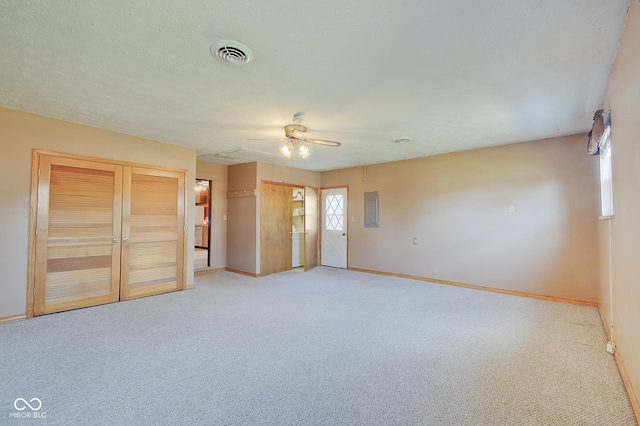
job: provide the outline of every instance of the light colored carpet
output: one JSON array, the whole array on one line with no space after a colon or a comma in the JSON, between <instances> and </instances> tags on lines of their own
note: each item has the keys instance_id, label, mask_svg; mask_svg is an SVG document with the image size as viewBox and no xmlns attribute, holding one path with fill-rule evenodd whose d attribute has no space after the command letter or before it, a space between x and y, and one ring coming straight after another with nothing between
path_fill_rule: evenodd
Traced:
<instances>
[{"instance_id":1,"label":"light colored carpet","mask_svg":"<svg viewBox=\"0 0 640 426\"><path fill-rule=\"evenodd\" d=\"M321 267L305 273L294 271L256 279L224 272L196 277L197 289L46 316L0 326L0 424L21 424L27 421L9 417L16 399L40 398L46 419L30 420L29 424L84 425L538 425L635 425L634 415L612 356L605 351L606 341L597 309Z\"/></svg>"}]
</instances>

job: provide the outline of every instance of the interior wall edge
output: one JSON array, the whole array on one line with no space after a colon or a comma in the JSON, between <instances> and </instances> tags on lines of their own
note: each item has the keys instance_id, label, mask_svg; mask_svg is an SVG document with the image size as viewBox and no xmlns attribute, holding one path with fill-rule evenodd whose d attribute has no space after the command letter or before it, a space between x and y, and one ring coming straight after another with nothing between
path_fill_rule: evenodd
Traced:
<instances>
[{"instance_id":1,"label":"interior wall edge","mask_svg":"<svg viewBox=\"0 0 640 426\"><path fill-rule=\"evenodd\" d=\"M600 240L599 245L601 270L599 284L601 308L605 317L610 324L611 338L616 345L615 356L637 418L640 424L640 411L638 398L640 390L640 334L637 329L640 322L640 264L637 260L637 254L640 250L640 223L636 214L640 208L639 185L640 147L637 136L640 131L640 122L637 118L640 112L640 52L637 47L637 41L640 37L640 2L633 0L627 10L627 17L619 42L614 62L610 70L600 108L611 111L612 177L613 210L615 218L600 227Z\"/></svg>"},{"instance_id":2,"label":"interior wall edge","mask_svg":"<svg viewBox=\"0 0 640 426\"><path fill-rule=\"evenodd\" d=\"M214 268L200 269L196 271L195 271L194 275L196 276L205 275L218 272L225 271L228 269L225 267L220 267L218 268ZM191 288L195 288L195 285L191 287Z\"/></svg>"},{"instance_id":3,"label":"interior wall edge","mask_svg":"<svg viewBox=\"0 0 640 426\"><path fill-rule=\"evenodd\" d=\"M564 298L547 295L524 292L513 290L509 290L458 282L419 276L380 271L348 267L348 269L353 271L411 279L438 284L448 285L483 291L487 291L497 293L515 296L532 298L541 300L595 307L599 307L597 302L576 299Z\"/></svg>"},{"instance_id":4,"label":"interior wall edge","mask_svg":"<svg viewBox=\"0 0 640 426\"><path fill-rule=\"evenodd\" d=\"M27 315L14 315L16 316L11 316L0 318L0 324L3 324L18 321L25 320L27 319Z\"/></svg>"},{"instance_id":5,"label":"interior wall edge","mask_svg":"<svg viewBox=\"0 0 640 426\"><path fill-rule=\"evenodd\" d=\"M609 325L603 310L600 303L599 302L597 308L600 316L603 327L608 341L611 339Z\"/></svg>"},{"instance_id":6,"label":"interior wall edge","mask_svg":"<svg viewBox=\"0 0 640 426\"><path fill-rule=\"evenodd\" d=\"M244 275L256 278L262 276L259 274L243 271L226 267L228 268L225 268L226 271L242 275Z\"/></svg>"},{"instance_id":7,"label":"interior wall edge","mask_svg":"<svg viewBox=\"0 0 640 426\"><path fill-rule=\"evenodd\" d=\"M614 355L618 369L631 404L638 423L640 425L640 402L637 397L632 385L624 364L619 348L616 348ZM598 305L598 309L606 336L608 341L611 341L611 336L608 321L599 303Z\"/></svg>"},{"instance_id":8,"label":"interior wall edge","mask_svg":"<svg viewBox=\"0 0 640 426\"><path fill-rule=\"evenodd\" d=\"M636 418L637 423L640 424L640 403L636 395L632 385L628 374L623 361L622 356L617 348L614 355L624 386L626 390Z\"/></svg>"}]
</instances>

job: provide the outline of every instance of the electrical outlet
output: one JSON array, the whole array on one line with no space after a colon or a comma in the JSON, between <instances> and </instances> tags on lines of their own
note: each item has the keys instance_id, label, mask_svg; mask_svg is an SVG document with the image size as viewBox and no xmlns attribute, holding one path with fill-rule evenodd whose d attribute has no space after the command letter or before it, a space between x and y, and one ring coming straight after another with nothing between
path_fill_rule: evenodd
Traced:
<instances>
[{"instance_id":1,"label":"electrical outlet","mask_svg":"<svg viewBox=\"0 0 640 426\"><path fill-rule=\"evenodd\" d=\"M223 218L224 221L228 220L227 219L227 215L224 215Z\"/></svg>"},{"instance_id":2,"label":"electrical outlet","mask_svg":"<svg viewBox=\"0 0 640 426\"><path fill-rule=\"evenodd\" d=\"M413 245L418 245L418 239L419 238L415 237L413 239Z\"/></svg>"},{"instance_id":3,"label":"electrical outlet","mask_svg":"<svg viewBox=\"0 0 640 426\"><path fill-rule=\"evenodd\" d=\"M612 354L615 354L615 350L616 346L615 343L611 342L607 342L607 351Z\"/></svg>"},{"instance_id":4,"label":"electrical outlet","mask_svg":"<svg viewBox=\"0 0 640 426\"><path fill-rule=\"evenodd\" d=\"M355 221L355 217L353 216L351 216L351 222L354 222Z\"/></svg>"}]
</instances>

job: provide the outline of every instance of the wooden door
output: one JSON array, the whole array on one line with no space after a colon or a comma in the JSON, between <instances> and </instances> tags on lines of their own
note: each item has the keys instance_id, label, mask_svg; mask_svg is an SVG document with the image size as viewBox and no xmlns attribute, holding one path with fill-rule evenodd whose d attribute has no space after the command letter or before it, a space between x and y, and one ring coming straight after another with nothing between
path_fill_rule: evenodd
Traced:
<instances>
[{"instance_id":1,"label":"wooden door","mask_svg":"<svg viewBox=\"0 0 640 426\"><path fill-rule=\"evenodd\" d=\"M292 192L290 186L280 185L263 182L261 186L261 208L260 231L261 275L265 275L285 271L292 269Z\"/></svg>"},{"instance_id":2,"label":"wooden door","mask_svg":"<svg viewBox=\"0 0 640 426\"><path fill-rule=\"evenodd\" d=\"M124 300L182 289L184 281L184 235L185 229L184 173L137 167L124 166L123 184L122 263L120 298Z\"/></svg>"},{"instance_id":3,"label":"wooden door","mask_svg":"<svg viewBox=\"0 0 640 426\"><path fill-rule=\"evenodd\" d=\"M122 166L118 165L41 155L39 159L39 172L36 226L36 251L34 277L34 316L117 301L119 296L121 229Z\"/></svg>"},{"instance_id":4,"label":"wooden door","mask_svg":"<svg viewBox=\"0 0 640 426\"><path fill-rule=\"evenodd\" d=\"M304 207L305 211L305 239L304 270L307 271L317 266L318 262L318 192L313 188L309 187L305 187L305 203Z\"/></svg>"}]
</instances>

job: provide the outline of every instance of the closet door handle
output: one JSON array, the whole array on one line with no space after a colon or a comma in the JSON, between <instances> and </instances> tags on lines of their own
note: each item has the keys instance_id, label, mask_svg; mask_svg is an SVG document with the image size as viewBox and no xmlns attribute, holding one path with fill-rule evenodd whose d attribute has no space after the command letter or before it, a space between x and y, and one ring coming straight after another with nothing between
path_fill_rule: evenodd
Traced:
<instances>
[{"instance_id":1,"label":"closet door handle","mask_svg":"<svg viewBox=\"0 0 640 426\"><path fill-rule=\"evenodd\" d=\"M125 243L129 242L129 238L124 238L123 241Z\"/></svg>"},{"instance_id":2,"label":"closet door handle","mask_svg":"<svg viewBox=\"0 0 640 426\"><path fill-rule=\"evenodd\" d=\"M113 243L119 243L119 239L118 238L114 238L113 241Z\"/></svg>"}]
</instances>

